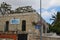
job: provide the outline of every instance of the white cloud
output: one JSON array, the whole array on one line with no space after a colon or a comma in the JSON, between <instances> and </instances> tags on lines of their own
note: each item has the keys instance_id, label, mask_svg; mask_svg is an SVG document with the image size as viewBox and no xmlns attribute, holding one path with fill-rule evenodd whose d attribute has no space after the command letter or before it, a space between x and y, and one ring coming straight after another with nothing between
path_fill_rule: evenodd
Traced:
<instances>
[{"instance_id":1,"label":"white cloud","mask_svg":"<svg viewBox=\"0 0 60 40\"><path fill-rule=\"evenodd\" d=\"M52 18L52 14L53 16L55 12L56 15L56 11L54 9L52 10L51 11L51 12L46 11L42 12L42 16L44 20L45 19L46 22L51 23L54 21L50 20Z\"/></svg>"},{"instance_id":2,"label":"white cloud","mask_svg":"<svg viewBox=\"0 0 60 40\"><path fill-rule=\"evenodd\" d=\"M50 13L47 11L46 11L42 13L42 17L44 18L48 18L51 17L51 13Z\"/></svg>"},{"instance_id":3,"label":"white cloud","mask_svg":"<svg viewBox=\"0 0 60 40\"><path fill-rule=\"evenodd\" d=\"M49 4L51 0L41 0L41 2L42 8L46 8L44 9L48 8Z\"/></svg>"},{"instance_id":4,"label":"white cloud","mask_svg":"<svg viewBox=\"0 0 60 40\"><path fill-rule=\"evenodd\" d=\"M53 6L60 6L60 0L42 0L42 7L46 9L47 9Z\"/></svg>"},{"instance_id":5,"label":"white cloud","mask_svg":"<svg viewBox=\"0 0 60 40\"><path fill-rule=\"evenodd\" d=\"M42 15L43 19L45 19L45 21L50 23L51 14L47 11L43 12Z\"/></svg>"},{"instance_id":6,"label":"white cloud","mask_svg":"<svg viewBox=\"0 0 60 40\"><path fill-rule=\"evenodd\" d=\"M57 11L54 9L51 10L51 15L57 14Z\"/></svg>"},{"instance_id":7,"label":"white cloud","mask_svg":"<svg viewBox=\"0 0 60 40\"><path fill-rule=\"evenodd\" d=\"M47 11L42 12L42 17L45 19L49 18L49 20L52 16L53 15L57 13L58 12L54 10L56 9L52 9L50 12L46 10Z\"/></svg>"},{"instance_id":8,"label":"white cloud","mask_svg":"<svg viewBox=\"0 0 60 40\"><path fill-rule=\"evenodd\" d=\"M42 14L42 16L47 22L52 23L52 21L50 21L50 18L53 18L51 16L54 15L54 13L56 14L57 13L57 10L52 7L56 7L56 6L58 7L58 6L60 6L60 0L42 0L42 8L47 10L47 11L45 11ZM50 8L53 8L53 9L50 9ZM49 11L49 12L48 12Z\"/></svg>"},{"instance_id":9,"label":"white cloud","mask_svg":"<svg viewBox=\"0 0 60 40\"><path fill-rule=\"evenodd\" d=\"M50 5L51 6L59 6L60 4L60 0L51 0Z\"/></svg>"}]
</instances>

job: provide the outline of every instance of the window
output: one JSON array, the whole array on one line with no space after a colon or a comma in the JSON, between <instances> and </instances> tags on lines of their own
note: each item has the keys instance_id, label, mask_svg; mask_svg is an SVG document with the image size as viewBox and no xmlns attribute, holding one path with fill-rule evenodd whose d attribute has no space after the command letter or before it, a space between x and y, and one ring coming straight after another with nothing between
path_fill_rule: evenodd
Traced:
<instances>
[{"instance_id":1,"label":"window","mask_svg":"<svg viewBox=\"0 0 60 40\"><path fill-rule=\"evenodd\" d=\"M26 31L26 20L22 20L22 31Z\"/></svg>"},{"instance_id":2,"label":"window","mask_svg":"<svg viewBox=\"0 0 60 40\"><path fill-rule=\"evenodd\" d=\"M6 21L5 28L4 32L5 30L5 32L8 31L9 23L9 21Z\"/></svg>"}]
</instances>

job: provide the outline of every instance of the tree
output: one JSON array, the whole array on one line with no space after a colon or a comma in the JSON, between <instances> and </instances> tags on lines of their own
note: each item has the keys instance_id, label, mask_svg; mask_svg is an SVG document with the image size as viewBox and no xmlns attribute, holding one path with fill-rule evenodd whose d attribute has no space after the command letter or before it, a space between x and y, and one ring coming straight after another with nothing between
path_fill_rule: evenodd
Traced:
<instances>
[{"instance_id":1,"label":"tree","mask_svg":"<svg viewBox=\"0 0 60 40\"><path fill-rule=\"evenodd\" d=\"M10 13L11 9L11 5L8 4L4 2L1 4L0 11L2 15L9 13Z\"/></svg>"},{"instance_id":2,"label":"tree","mask_svg":"<svg viewBox=\"0 0 60 40\"><path fill-rule=\"evenodd\" d=\"M60 12L56 12L58 13L55 15L53 15L51 20L55 20L54 21L52 24L52 28L51 29L52 31L58 33L56 34L60 34Z\"/></svg>"},{"instance_id":3,"label":"tree","mask_svg":"<svg viewBox=\"0 0 60 40\"><path fill-rule=\"evenodd\" d=\"M47 23L49 27L47 32L49 33L52 32L52 28L51 24Z\"/></svg>"}]
</instances>

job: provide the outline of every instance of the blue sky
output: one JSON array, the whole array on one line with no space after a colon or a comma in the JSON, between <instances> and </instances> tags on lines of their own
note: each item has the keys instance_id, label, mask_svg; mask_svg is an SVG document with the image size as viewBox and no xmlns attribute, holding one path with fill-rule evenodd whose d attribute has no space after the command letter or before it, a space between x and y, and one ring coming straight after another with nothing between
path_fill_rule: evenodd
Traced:
<instances>
[{"instance_id":1,"label":"blue sky","mask_svg":"<svg viewBox=\"0 0 60 40\"><path fill-rule=\"evenodd\" d=\"M52 22L50 19L53 14L54 16L54 12L56 15L57 11L60 11L60 0L41 0L41 4L42 16L45 21L49 23L53 23ZM31 7L35 9L36 10L37 10L38 13L40 13L39 9L40 11L40 0L0 0L0 4L3 2L5 2L12 5L12 9L14 9L20 6L33 6Z\"/></svg>"},{"instance_id":2,"label":"blue sky","mask_svg":"<svg viewBox=\"0 0 60 40\"><path fill-rule=\"evenodd\" d=\"M47 22L51 24L51 23L54 22L49 19L53 17L50 16L54 15L54 12L56 15L57 11L60 11L60 0L41 0L42 2L41 6L42 5L41 11L42 9L42 16L46 21Z\"/></svg>"},{"instance_id":3,"label":"blue sky","mask_svg":"<svg viewBox=\"0 0 60 40\"><path fill-rule=\"evenodd\" d=\"M52 18L52 14L53 16L55 12L55 15L59 10L60 12L60 6L55 6L51 7L47 9L42 8L41 11L42 9L42 16L46 21L46 22L51 23L54 22L49 19Z\"/></svg>"}]
</instances>

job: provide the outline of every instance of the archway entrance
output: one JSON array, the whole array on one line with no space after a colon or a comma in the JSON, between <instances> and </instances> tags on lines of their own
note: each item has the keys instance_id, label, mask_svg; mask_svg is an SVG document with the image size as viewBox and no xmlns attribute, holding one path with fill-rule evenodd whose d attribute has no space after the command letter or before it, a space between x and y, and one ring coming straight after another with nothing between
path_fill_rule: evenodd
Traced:
<instances>
[{"instance_id":1,"label":"archway entrance","mask_svg":"<svg viewBox=\"0 0 60 40\"><path fill-rule=\"evenodd\" d=\"M18 40L27 40L27 35L29 34L18 34Z\"/></svg>"}]
</instances>

